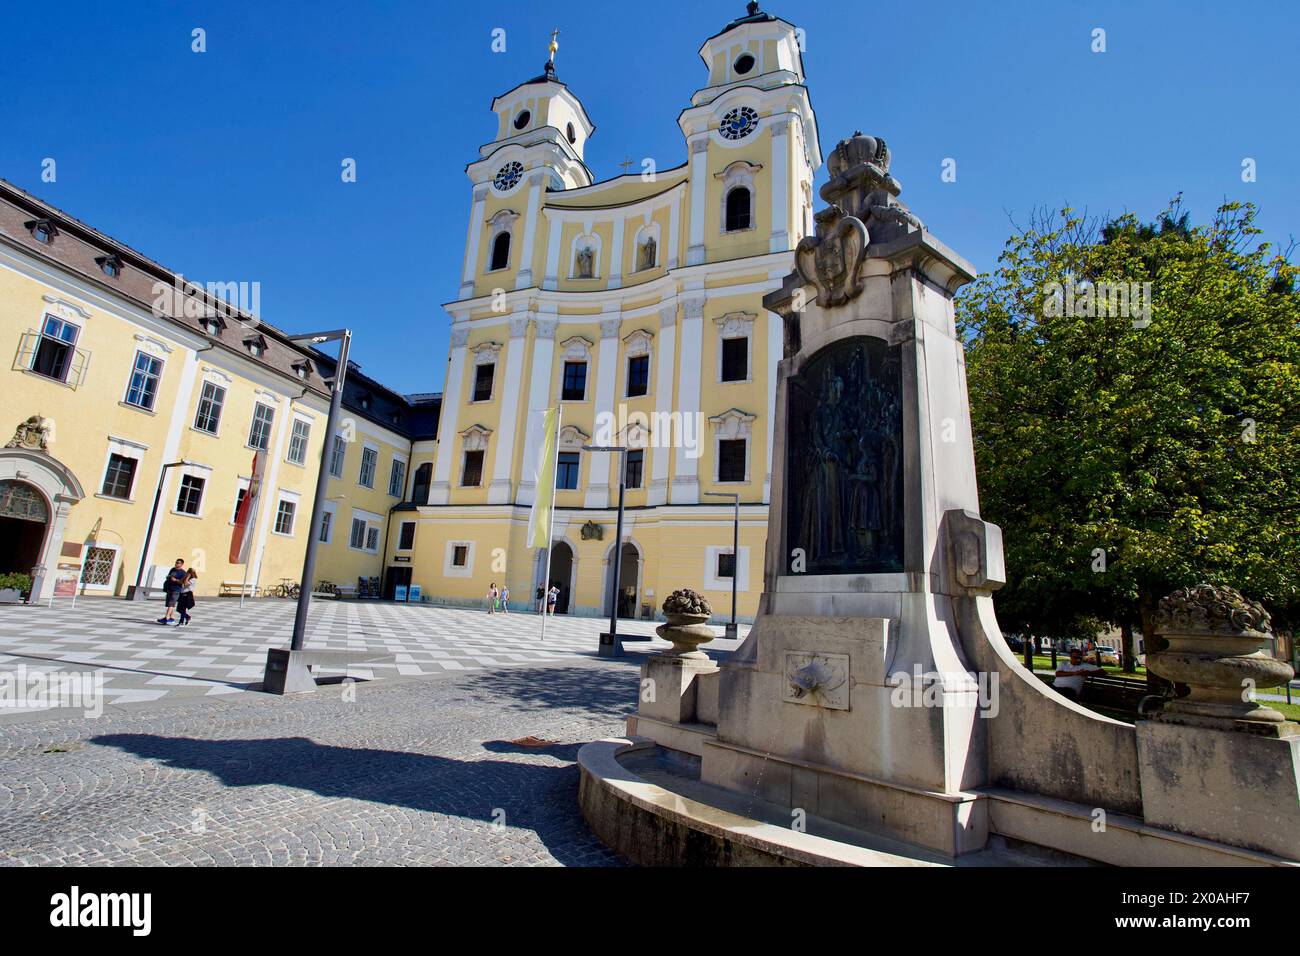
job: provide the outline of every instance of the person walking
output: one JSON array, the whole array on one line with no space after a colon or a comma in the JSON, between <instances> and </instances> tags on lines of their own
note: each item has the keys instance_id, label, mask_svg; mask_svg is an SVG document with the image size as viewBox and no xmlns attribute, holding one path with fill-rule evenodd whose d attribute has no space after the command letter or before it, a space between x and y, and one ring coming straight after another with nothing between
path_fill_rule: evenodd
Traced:
<instances>
[{"instance_id":1,"label":"person walking","mask_svg":"<svg viewBox=\"0 0 1300 956\"><path fill-rule=\"evenodd\" d=\"M555 614L557 602L560 591L557 582L552 582L552 586L547 593L547 608L548 612L552 617Z\"/></svg>"},{"instance_id":2,"label":"person walking","mask_svg":"<svg viewBox=\"0 0 1300 956\"><path fill-rule=\"evenodd\" d=\"M546 590L543 584L539 584L536 589L535 598L536 605L535 609L537 614L542 615L545 613Z\"/></svg>"},{"instance_id":3,"label":"person walking","mask_svg":"<svg viewBox=\"0 0 1300 956\"><path fill-rule=\"evenodd\" d=\"M510 591L508 585L503 583L500 593L500 603L502 614L509 614L509 609Z\"/></svg>"},{"instance_id":4,"label":"person walking","mask_svg":"<svg viewBox=\"0 0 1300 956\"><path fill-rule=\"evenodd\" d=\"M174 567L169 570L163 585L166 609L163 617L157 620L157 623L164 625L176 623L175 614L181 589L186 577L186 572L183 559L179 558L175 562Z\"/></svg>"},{"instance_id":5,"label":"person walking","mask_svg":"<svg viewBox=\"0 0 1300 956\"><path fill-rule=\"evenodd\" d=\"M499 592L494 582L492 582L487 593L488 611L489 614L495 613L498 605L499 597Z\"/></svg>"},{"instance_id":6,"label":"person walking","mask_svg":"<svg viewBox=\"0 0 1300 956\"><path fill-rule=\"evenodd\" d=\"M180 589L177 605L180 617L179 625L188 625L192 618L190 611L195 607L195 599L194 594L197 578L196 572L192 568L187 571Z\"/></svg>"}]
</instances>

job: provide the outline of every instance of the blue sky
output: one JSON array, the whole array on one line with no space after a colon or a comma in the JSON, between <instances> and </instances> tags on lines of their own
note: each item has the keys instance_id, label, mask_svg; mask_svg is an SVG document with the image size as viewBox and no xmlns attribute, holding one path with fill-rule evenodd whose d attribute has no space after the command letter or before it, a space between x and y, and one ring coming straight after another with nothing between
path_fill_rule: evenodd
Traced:
<instances>
[{"instance_id":1,"label":"blue sky","mask_svg":"<svg viewBox=\"0 0 1300 956\"><path fill-rule=\"evenodd\" d=\"M742 0L600 4L389 2L87 2L12 4L0 36L0 175L197 281L259 281L262 317L290 332L349 324L357 331L353 354L367 373L404 392L441 389L447 356L448 320L440 305L456 296L470 197L464 167L495 132L490 99L540 71L551 28L561 28L557 68L598 126L585 157L599 179L617 175L621 159L651 156L665 169L686 159L676 117L707 76L697 53L702 41L745 10ZM763 7L806 29L805 63L824 153L856 128L886 137L908 203L936 235L983 270L992 268L1012 226L1043 204L1150 217L1179 191L1198 222L1225 198L1256 201L1267 238L1284 244L1299 228L1296 44L1300 4L1183 2L866 3L774 0ZM359 181L345 185L339 175L343 157L356 158ZM41 182L43 158L57 159L57 183ZM193 28L207 30L207 53L190 51ZM490 52L495 27L506 29L506 53ZM1241 182L1244 157L1256 160L1257 182ZM1092 30L1106 30L1106 53L1092 53ZM957 160L955 183L940 180L945 158Z\"/></svg>"}]
</instances>

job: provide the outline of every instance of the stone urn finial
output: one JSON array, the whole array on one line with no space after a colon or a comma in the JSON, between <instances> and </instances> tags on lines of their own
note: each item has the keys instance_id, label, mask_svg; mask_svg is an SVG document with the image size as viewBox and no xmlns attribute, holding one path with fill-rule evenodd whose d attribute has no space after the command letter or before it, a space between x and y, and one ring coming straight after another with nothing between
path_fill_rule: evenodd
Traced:
<instances>
[{"instance_id":1,"label":"stone urn finial","mask_svg":"<svg viewBox=\"0 0 1300 956\"><path fill-rule=\"evenodd\" d=\"M1229 587L1203 584L1177 590L1161 599L1154 620L1154 631L1168 642L1168 648L1147 653L1147 667L1162 678L1186 684L1190 689L1188 696L1170 701L1152 719L1271 736L1287 736L1300 730L1294 723L1286 721L1282 714L1253 700L1254 690L1286 684L1294 675L1291 665L1272 657L1267 648L1272 636L1271 620L1265 608Z\"/></svg>"},{"instance_id":2,"label":"stone urn finial","mask_svg":"<svg viewBox=\"0 0 1300 956\"><path fill-rule=\"evenodd\" d=\"M713 640L716 635L705 623L713 613L710 602L696 591L687 588L673 591L664 602L662 608L667 619L667 623L656 628L656 633L673 644L672 650L661 652L666 656L690 659L707 659L707 655L698 649L699 645Z\"/></svg>"}]
</instances>

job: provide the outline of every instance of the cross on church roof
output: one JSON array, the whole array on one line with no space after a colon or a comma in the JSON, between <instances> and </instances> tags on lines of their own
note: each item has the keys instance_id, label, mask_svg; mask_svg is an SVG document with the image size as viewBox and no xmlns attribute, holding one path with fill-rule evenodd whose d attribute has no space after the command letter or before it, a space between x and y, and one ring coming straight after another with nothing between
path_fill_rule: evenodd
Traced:
<instances>
[{"instance_id":1,"label":"cross on church roof","mask_svg":"<svg viewBox=\"0 0 1300 956\"><path fill-rule=\"evenodd\" d=\"M619 164L624 170L624 173L627 174L632 166L635 165L635 161L628 156L624 161Z\"/></svg>"}]
</instances>

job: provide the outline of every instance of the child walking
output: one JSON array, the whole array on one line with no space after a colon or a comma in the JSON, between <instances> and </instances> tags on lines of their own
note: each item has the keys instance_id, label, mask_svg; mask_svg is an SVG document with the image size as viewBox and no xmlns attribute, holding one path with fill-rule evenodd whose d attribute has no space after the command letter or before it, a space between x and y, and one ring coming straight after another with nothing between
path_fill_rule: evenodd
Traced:
<instances>
[{"instance_id":1,"label":"child walking","mask_svg":"<svg viewBox=\"0 0 1300 956\"><path fill-rule=\"evenodd\" d=\"M194 592L197 579L197 573L191 568L187 570L184 580L181 586L177 607L179 614L179 626L188 625L192 618L190 611L195 605Z\"/></svg>"}]
</instances>

